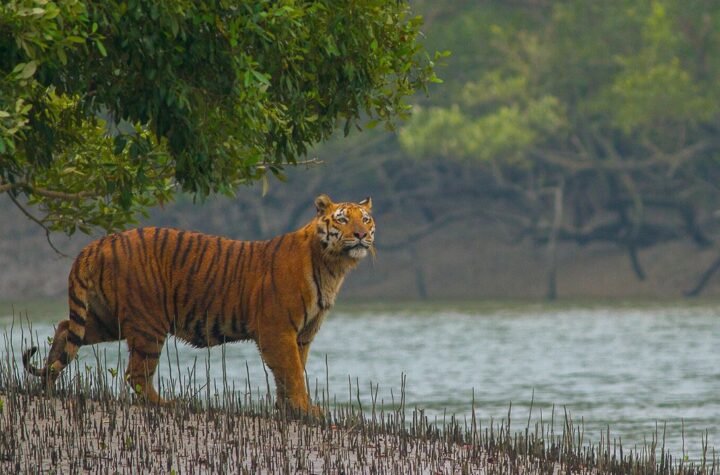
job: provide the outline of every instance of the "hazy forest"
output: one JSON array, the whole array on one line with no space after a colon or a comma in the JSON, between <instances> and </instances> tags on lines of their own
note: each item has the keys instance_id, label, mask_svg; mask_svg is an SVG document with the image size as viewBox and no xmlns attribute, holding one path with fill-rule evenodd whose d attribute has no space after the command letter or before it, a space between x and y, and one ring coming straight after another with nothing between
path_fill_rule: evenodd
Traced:
<instances>
[{"instance_id":1,"label":"hazy forest","mask_svg":"<svg viewBox=\"0 0 720 475\"><path fill-rule=\"evenodd\" d=\"M720 230L720 3L707 0L615 0L610 2L525 0L447 1L414 0L410 8L423 16L422 41L428 52L438 52L434 71L443 81L411 97L412 116L393 124L367 120L349 121L328 140L311 148L284 151L298 156L298 165L279 168L247 187L210 189L202 182L192 183L172 199L165 189L151 191L152 198L124 195L120 210L132 215L150 204L148 216L137 215L138 223L181 227L243 239L261 239L298 227L312 216L314 196L326 192L336 200L358 200L372 195L377 226L377 257L350 277L342 299L417 299L639 297L717 296L720 292L720 253L717 245ZM0 299L63 295L71 258L61 257L47 242L46 229L55 248L71 257L92 237L129 224L99 213L87 227L66 209L62 197L43 197L24 208L44 225L28 219L0 183ZM0 177L8 178L7 150L0 150ZM80 190L95 178L84 176L67 185ZM12 115L0 115L0 132L12 126ZM257 71L248 81L270 81L265 71ZM32 77L31 65L15 73ZM84 212L95 213L98 207L90 202Z\"/></svg>"}]
</instances>

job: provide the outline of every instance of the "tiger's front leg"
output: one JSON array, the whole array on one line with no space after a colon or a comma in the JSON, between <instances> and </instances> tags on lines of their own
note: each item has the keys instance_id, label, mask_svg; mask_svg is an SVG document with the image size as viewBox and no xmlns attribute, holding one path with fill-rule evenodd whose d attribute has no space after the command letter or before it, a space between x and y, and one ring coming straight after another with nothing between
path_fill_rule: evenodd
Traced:
<instances>
[{"instance_id":1,"label":"tiger's front leg","mask_svg":"<svg viewBox=\"0 0 720 475\"><path fill-rule=\"evenodd\" d=\"M301 414L307 414L314 417L320 417L324 414L321 408L310 403L310 399L305 386L304 369L304 362L301 358L301 351L297 342L297 335L290 332L286 332L280 335L274 334L259 339L259 348L263 359L273 373L277 389L277 401L280 406L287 406L292 410ZM305 350L303 357L308 357Z\"/></svg>"},{"instance_id":2,"label":"tiger's front leg","mask_svg":"<svg viewBox=\"0 0 720 475\"><path fill-rule=\"evenodd\" d=\"M156 336L154 341L144 336L132 332L127 339L130 356L125 376L128 383L139 397L150 403L165 405L169 402L162 399L154 388L152 380L156 370L164 342L165 336Z\"/></svg>"}]
</instances>

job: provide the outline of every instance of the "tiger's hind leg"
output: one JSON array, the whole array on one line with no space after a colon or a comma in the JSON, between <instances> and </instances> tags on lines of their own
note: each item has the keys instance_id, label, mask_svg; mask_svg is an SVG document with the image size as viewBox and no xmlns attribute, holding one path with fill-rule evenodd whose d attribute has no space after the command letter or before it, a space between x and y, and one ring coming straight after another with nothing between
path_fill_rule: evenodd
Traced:
<instances>
[{"instance_id":1,"label":"tiger's hind leg","mask_svg":"<svg viewBox=\"0 0 720 475\"><path fill-rule=\"evenodd\" d=\"M23 363L25 368L29 373L44 379L47 386L51 388L59 373L52 373L48 370L49 364L59 360L64 351L67 339L69 324L69 320L64 320L59 323L52 340L52 344L47 356L48 365L43 368L36 368L29 361L37 351L38 347L33 347L23 353Z\"/></svg>"},{"instance_id":2,"label":"tiger's hind leg","mask_svg":"<svg viewBox=\"0 0 720 475\"><path fill-rule=\"evenodd\" d=\"M51 389L62 371L76 355L80 346L84 345L85 327L88 313L87 308L87 300L88 294L86 288L79 281L71 279L71 284L69 290L69 319L61 322L56 330L45 366L41 368L34 367L30 362L31 357L36 353L38 347L32 347L23 354L22 361L27 372L44 379L47 388Z\"/></svg>"},{"instance_id":3,"label":"tiger's hind leg","mask_svg":"<svg viewBox=\"0 0 720 475\"><path fill-rule=\"evenodd\" d=\"M59 323L54 335L50 349L47 358L48 362L54 362L60 359L65 349L70 321L68 320L64 320ZM57 377L56 373L55 377Z\"/></svg>"},{"instance_id":4,"label":"tiger's hind leg","mask_svg":"<svg viewBox=\"0 0 720 475\"><path fill-rule=\"evenodd\" d=\"M138 396L150 403L164 404L168 402L161 398L154 387L152 380L156 370L164 343L167 335L159 335L153 336L143 331L129 330L126 334L130 356L125 376L127 381Z\"/></svg>"}]
</instances>

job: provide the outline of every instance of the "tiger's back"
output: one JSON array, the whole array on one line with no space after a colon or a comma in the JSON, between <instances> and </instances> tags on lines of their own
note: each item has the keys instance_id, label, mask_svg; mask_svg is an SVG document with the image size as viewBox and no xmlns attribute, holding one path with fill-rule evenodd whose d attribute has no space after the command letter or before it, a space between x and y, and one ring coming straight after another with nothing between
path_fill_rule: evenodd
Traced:
<instances>
[{"instance_id":1,"label":"tiger's back","mask_svg":"<svg viewBox=\"0 0 720 475\"><path fill-rule=\"evenodd\" d=\"M296 239L294 235L285 235L270 241L238 241L200 233L167 228L141 228L105 237L90 244L78 257L70 275L69 288L87 286L90 290L91 309L98 309L96 316L101 323L134 329L156 336L170 333L198 347L211 346L226 342L253 338L255 326L249 317L258 306L259 293L257 288L265 273L273 273L277 256L285 254L280 241ZM294 260L302 256L282 256ZM269 257L269 265L259 265ZM309 262L297 262L302 268Z\"/></svg>"},{"instance_id":2,"label":"tiger's back","mask_svg":"<svg viewBox=\"0 0 720 475\"><path fill-rule=\"evenodd\" d=\"M24 363L29 372L44 377L50 385L82 345L126 339L131 354L125 376L131 385L150 401L162 401L150 383L166 338L169 333L199 348L241 340L255 340L266 363L274 372L279 400L287 400L293 408L306 411L310 408L304 384L303 374L309 347L327 311L332 305L346 274L373 244L374 224L369 216L371 201L335 204L324 195L315 200L318 213L312 221L297 231L279 236L267 241L239 241L200 233L167 228L141 228L107 236L89 244L76 258L69 276L69 319L59 324L45 367L39 370L28 363L34 348L24 354ZM336 223L332 215L342 208L347 216Z\"/></svg>"}]
</instances>

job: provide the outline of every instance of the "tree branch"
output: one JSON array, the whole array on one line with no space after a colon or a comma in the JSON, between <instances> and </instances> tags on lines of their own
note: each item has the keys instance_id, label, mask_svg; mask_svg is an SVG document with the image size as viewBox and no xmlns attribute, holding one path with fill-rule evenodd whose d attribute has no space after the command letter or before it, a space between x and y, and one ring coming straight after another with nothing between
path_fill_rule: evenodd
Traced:
<instances>
[{"instance_id":1,"label":"tree branch","mask_svg":"<svg viewBox=\"0 0 720 475\"><path fill-rule=\"evenodd\" d=\"M586 160L578 161L568 157L562 157L559 153L551 155L539 150L533 150L529 153L533 158L537 158L549 165L557 166L571 171L576 173L589 170L608 171L629 171L646 170L667 165L665 163L654 161L616 161Z\"/></svg>"},{"instance_id":2,"label":"tree branch","mask_svg":"<svg viewBox=\"0 0 720 475\"><path fill-rule=\"evenodd\" d=\"M57 249L52 241L50 236L51 232L49 228L40 220L27 211L16 199L12 194L8 194L8 196L18 209L29 219L37 224L44 229L46 235L46 239L49 245L53 250L55 252L62 257L69 258L69 256Z\"/></svg>"},{"instance_id":3,"label":"tree branch","mask_svg":"<svg viewBox=\"0 0 720 475\"><path fill-rule=\"evenodd\" d=\"M22 181L21 182L9 183L4 183L0 182L0 193L6 192L15 189L21 188L30 193L33 193L45 197L45 198L56 199L67 201L76 201L93 195L94 193L87 191L73 193L63 192L32 186L28 182Z\"/></svg>"}]
</instances>

